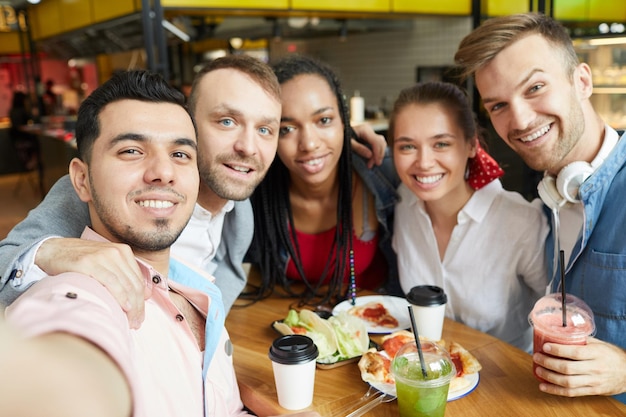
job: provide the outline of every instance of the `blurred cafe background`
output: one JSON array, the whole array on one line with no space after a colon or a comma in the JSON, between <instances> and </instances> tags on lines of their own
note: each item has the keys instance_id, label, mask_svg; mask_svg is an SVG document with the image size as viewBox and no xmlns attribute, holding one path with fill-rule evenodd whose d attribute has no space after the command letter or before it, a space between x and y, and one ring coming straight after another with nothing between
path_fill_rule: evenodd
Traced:
<instances>
[{"instance_id":1,"label":"blurred cafe background","mask_svg":"<svg viewBox=\"0 0 626 417\"><path fill-rule=\"evenodd\" d=\"M382 133L386 133L388 112L400 89L417 81L437 79L454 81L453 56L460 40L482 21L491 17L527 11L538 11L551 15L568 27L582 59L591 65L595 84L593 102L605 120L619 130L626 128L626 1L622 0L94 0L0 0L0 202L0 238L33 207L39 202L53 183L67 171L67 164L75 153L73 130L76 112L82 100L117 70L145 68L158 72L184 92L188 92L196 70L203 63L227 54L250 54L270 63L285 54L302 53L315 56L335 67L342 79L347 99L357 94L365 99L365 121ZM540 173L533 172L491 132L472 84L464 83L474 97L474 107L488 133L487 143L491 152L506 171L503 181L505 187L533 199Z\"/></svg>"}]
</instances>

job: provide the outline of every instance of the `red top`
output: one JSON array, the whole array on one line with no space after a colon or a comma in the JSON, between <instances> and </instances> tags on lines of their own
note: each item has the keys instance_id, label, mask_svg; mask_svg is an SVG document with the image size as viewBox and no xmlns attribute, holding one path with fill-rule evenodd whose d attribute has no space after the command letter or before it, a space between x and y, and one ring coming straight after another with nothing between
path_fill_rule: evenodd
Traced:
<instances>
[{"instance_id":1,"label":"red top","mask_svg":"<svg viewBox=\"0 0 626 417\"><path fill-rule=\"evenodd\" d=\"M360 288L373 290L380 286L386 279L388 272L387 263L378 246L379 235L377 232L372 240L362 241L353 235L353 245L355 266L356 286ZM299 243L302 266L307 279L312 283L316 283L324 272L333 244L336 226L327 231L316 234L308 234L296 231L296 235ZM289 279L301 280L294 263L290 257L287 266L286 274ZM344 277L344 283L348 283L350 274L349 261L349 254L346 254L346 265ZM334 250L333 249L331 264L329 268L330 272L335 268ZM327 272L327 276L332 275Z\"/></svg>"}]
</instances>

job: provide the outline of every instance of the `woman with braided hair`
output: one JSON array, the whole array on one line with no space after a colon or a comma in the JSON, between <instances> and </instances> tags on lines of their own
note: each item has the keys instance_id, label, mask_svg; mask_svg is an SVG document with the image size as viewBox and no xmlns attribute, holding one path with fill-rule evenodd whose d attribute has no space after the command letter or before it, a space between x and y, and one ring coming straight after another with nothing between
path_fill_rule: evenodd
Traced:
<instances>
[{"instance_id":1,"label":"woman with braided hair","mask_svg":"<svg viewBox=\"0 0 626 417\"><path fill-rule=\"evenodd\" d=\"M351 152L351 139L356 137L349 123L349 111L337 76L327 65L305 56L294 55L283 59L273 67L281 86L282 115L277 156L266 177L252 196L255 220L255 233L248 259L260 268L262 279L261 287L248 297L261 298L270 294L279 286L288 296L299 297L302 304L317 305L330 305L353 295L356 287L378 289L388 282L397 282L395 260L390 244L393 210L396 199L395 189L399 182L390 158L386 157L381 166L369 169L365 160Z\"/></svg>"}]
</instances>

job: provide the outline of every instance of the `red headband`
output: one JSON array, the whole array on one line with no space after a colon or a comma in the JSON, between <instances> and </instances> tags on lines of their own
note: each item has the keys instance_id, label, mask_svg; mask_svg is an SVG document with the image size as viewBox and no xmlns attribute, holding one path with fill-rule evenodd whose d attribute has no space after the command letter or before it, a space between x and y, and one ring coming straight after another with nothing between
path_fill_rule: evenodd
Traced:
<instances>
[{"instance_id":1,"label":"red headband","mask_svg":"<svg viewBox=\"0 0 626 417\"><path fill-rule=\"evenodd\" d=\"M469 164L468 182L473 189L478 190L504 174L504 172L495 160L477 143L477 149L475 157L470 159Z\"/></svg>"}]
</instances>

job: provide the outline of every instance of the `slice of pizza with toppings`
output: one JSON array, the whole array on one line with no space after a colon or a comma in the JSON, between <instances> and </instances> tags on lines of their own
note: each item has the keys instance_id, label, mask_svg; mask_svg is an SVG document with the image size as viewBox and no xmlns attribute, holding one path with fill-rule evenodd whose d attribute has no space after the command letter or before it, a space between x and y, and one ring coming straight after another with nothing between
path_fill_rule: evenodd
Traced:
<instances>
[{"instance_id":1,"label":"slice of pizza with toppings","mask_svg":"<svg viewBox=\"0 0 626 417\"><path fill-rule=\"evenodd\" d=\"M372 348L364 353L358 363L358 366L361 372L361 376L363 381L376 384L379 383L383 383L394 384L394 380L390 372L389 373L391 360L387 357L377 352L375 348Z\"/></svg>"},{"instance_id":2,"label":"slice of pizza with toppings","mask_svg":"<svg viewBox=\"0 0 626 417\"><path fill-rule=\"evenodd\" d=\"M405 331L399 331L385 337L382 342L383 348L382 352L371 349L363 355L358 364L363 381L378 384L394 384L393 376L390 372L390 367L391 361L399 349L403 344L414 340L412 333ZM472 382L463 376L479 372L482 368L476 357L456 342L450 342L447 349L457 370L457 373L450 383L449 391L453 392L462 390L468 387ZM446 349L445 341L441 340L436 343Z\"/></svg>"},{"instance_id":3,"label":"slice of pizza with toppings","mask_svg":"<svg viewBox=\"0 0 626 417\"><path fill-rule=\"evenodd\" d=\"M390 358L394 357L399 349L406 343L411 342L415 340L413 333L407 330L401 330L384 336L381 340L382 349L387 353ZM442 338L442 340L433 342L439 346L446 349L445 342ZM420 341L430 340L420 336Z\"/></svg>"},{"instance_id":4,"label":"slice of pizza with toppings","mask_svg":"<svg viewBox=\"0 0 626 417\"><path fill-rule=\"evenodd\" d=\"M448 351L457 370L457 376L460 377L467 374L477 373L483 368L476 357L459 344L451 341L448 347Z\"/></svg>"},{"instance_id":5,"label":"slice of pizza with toppings","mask_svg":"<svg viewBox=\"0 0 626 417\"><path fill-rule=\"evenodd\" d=\"M355 306L348 310L349 314L353 315L361 319L380 327L393 328L398 327L398 320L390 314L386 307L380 302L373 301L361 305Z\"/></svg>"}]
</instances>

